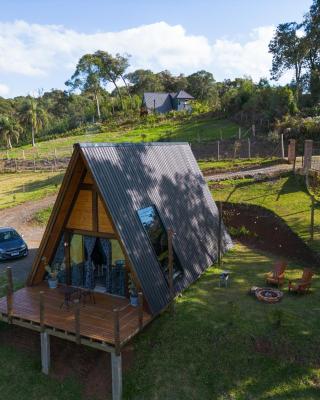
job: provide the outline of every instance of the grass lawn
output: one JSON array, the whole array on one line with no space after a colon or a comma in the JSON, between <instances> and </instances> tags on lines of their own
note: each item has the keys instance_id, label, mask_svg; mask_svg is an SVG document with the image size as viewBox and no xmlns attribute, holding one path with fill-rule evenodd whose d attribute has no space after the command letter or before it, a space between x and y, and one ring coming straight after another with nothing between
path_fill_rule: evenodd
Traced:
<instances>
[{"instance_id":1,"label":"grass lawn","mask_svg":"<svg viewBox=\"0 0 320 400\"><path fill-rule=\"evenodd\" d=\"M296 178L291 174L287 176L270 181L262 182L257 182L252 179L232 180L221 182L212 189L212 193L215 200L254 204L266 207L271 210L284 219L287 224L304 240L308 243L310 247L317 251L320 251L320 231L319 227L320 221L320 204L316 204L315 217L315 228L314 240L310 242L310 198L305 189L305 185L301 177Z\"/></svg>"},{"instance_id":2,"label":"grass lawn","mask_svg":"<svg viewBox=\"0 0 320 400\"><path fill-rule=\"evenodd\" d=\"M12 207L30 200L38 200L52 194L56 193L58 190L64 174L60 172L56 173L46 172L29 172L27 173L0 174L0 209Z\"/></svg>"},{"instance_id":3,"label":"grass lawn","mask_svg":"<svg viewBox=\"0 0 320 400\"><path fill-rule=\"evenodd\" d=\"M124 399L138 400L194 400L259 400L266 399L279 400L292 399L315 400L320 397L320 358L319 354L320 336L320 321L318 317L320 309L320 281L318 277L314 281L312 294L303 296L288 295L285 288L285 296L281 303L273 305L261 303L246 293L252 285L264 286L264 274L269 271L274 259L271 255L251 250L241 245L236 245L234 249L225 256L223 268L232 271L232 284L228 289L218 287L219 268L212 267L176 301L176 313L174 319L168 312L156 319L149 328L135 340L135 362L124 378ZM298 278L302 272L294 264L290 264L287 279Z\"/></svg>"},{"instance_id":4,"label":"grass lawn","mask_svg":"<svg viewBox=\"0 0 320 400\"><path fill-rule=\"evenodd\" d=\"M90 133L82 135L65 137L37 143L36 151L39 157L45 157L52 158L54 155L54 149L57 149L57 153L59 157L70 156L73 144L79 142L129 142L154 141L169 139L177 141L188 141L186 142L219 140L221 133L224 139L237 135L238 129L238 125L227 120L212 118L186 121L182 122L171 120L161 124L153 126L135 128L130 130L116 131L106 131L102 128L102 133ZM11 158L22 158L22 150L24 150L26 159L33 159L35 153L31 145L25 145L8 151ZM0 154L0 158L6 156L6 152L2 151Z\"/></svg>"},{"instance_id":5,"label":"grass lawn","mask_svg":"<svg viewBox=\"0 0 320 400\"><path fill-rule=\"evenodd\" d=\"M262 167L266 167L278 164L283 163L282 159L275 157L266 158L256 157L258 158L242 159L235 159L216 161L208 161L206 160L202 161L198 161L199 166L203 173L208 173L234 171L236 170L248 168Z\"/></svg>"}]
</instances>

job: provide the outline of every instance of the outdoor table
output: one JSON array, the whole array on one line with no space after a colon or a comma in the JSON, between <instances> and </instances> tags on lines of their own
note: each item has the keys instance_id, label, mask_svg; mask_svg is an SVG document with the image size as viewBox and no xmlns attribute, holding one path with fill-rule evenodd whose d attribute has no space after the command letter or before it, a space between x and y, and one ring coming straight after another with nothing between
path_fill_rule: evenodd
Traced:
<instances>
[{"instance_id":1,"label":"outdoor table","mask_svg":"<svg viewBox=\"0 0 320 400\"><path fill-rule=\"evenodd\" d=\"M69 308L70 303L72 303L72 296L76 294L78 294L77 295L79 299L80 292L79 294L79 289L71 286L62 286L60 287L59 288L59 292L63 294L64 296L64 301L61 303L60 308L61 309L65 305L68 310Z\"/></svg>"}]
</instances>

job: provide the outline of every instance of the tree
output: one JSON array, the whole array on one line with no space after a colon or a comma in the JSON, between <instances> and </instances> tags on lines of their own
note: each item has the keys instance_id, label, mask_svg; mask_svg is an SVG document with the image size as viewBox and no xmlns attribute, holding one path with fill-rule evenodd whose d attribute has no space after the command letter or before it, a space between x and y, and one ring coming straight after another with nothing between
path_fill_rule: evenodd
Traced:
<instances>
[{"instance_id":1,"label":"tree","mask_svg":"<svg viewBox=\"0 0 320 400\"><path fill-rule=\"evenodd\" d=\"M48 118L46 111L40 106L38 104L37 100L33 98L29 98L22 108L20 112L20 120L23 125L27 128L31 128L32 146L35 147L35 137L41 128L42 130L46 126Z\"/></svg>"},{"instance_id":2,"label":"tree","mask_svg":"<svg viewBox=\"0 0 320 400\"><path fill-rule=\"evenodd\" d=\"M65 84L67 86L71 89L72 92L78 89L82 92L89 92L93 94L93 97L96 104L96 108L98 119L101 118L99 98L99 94L101 90L101 75L100 66L98 61L96 57L92 54L87 54L81 57L77 65L74 73L71 77Z\"/></svg>"},{"instance_id":3,"label":"tree","mask_svg":"<svg viewBox=\"0 0 320 400\"><path fill-rule=\"evenodd\" d=\"M188 86L187 87L188 92L193 95L196 99L201 100L216 100L218 96L217 88L212 73L202 70L188 76L187 79Z\"/></svg>"},{"instance_id":4,"label":"tree","mask_svg":"<svg viewBox=\"0 0 320 400\"><path fill-rule=\"evenodd\" d=\"M308 13L304 16L303 26L305 30L306 56L306 63L308 67L308 71L305 78L309 83L309 88L311 95L312 100L314 104L318 103L320 99L320 0L314 0L312 4Z\"/></svg>"},{"instance_id":5,"label":"tree","mask_svg":"<svg viewBox=\"0 0 320 400\"><path fill-rule=\"evenodd\" d=\"M177 76L172 75L170 71L166 70L164 70L157 74L165 92L178 92L181 90L185 90L187 86L187 81L186 77L182 74L181 74Z\"/></svg>"},{"instance_id":6,"label":"tree","mask_svg":"<svg viewBox=\"0 0 320 400\"><path fill-rule=\"evenodd\" d=\"M269 45L269 51L273 56L271 73L272 79L277 80L282 76L285 71L294 69L296 89L296 97L298 100L301 90L303 66L305 62L306 50L306 43L305 38L300 36L297 32L301 30L302 25L295 22L291 22L278 25L274 36Z\"/></svg>"},{"instance_id":7,"label":"tree","mask_svg":"<svg viewBox=\"0 0 320 400\"><path fill-rule=\"evenodd\" d=\"M139 69L127 74L126 78L131 85L130 89L131 93L136 94L142 96L144 92L160 92L164 91L164 87L162 83L159 75L154 73L150 70Z\"/></svg>"},{"instance_id":8,"label":"tree","mask_svg":"<svg viewBox=\"0 0 320 400\"><path fill-rule=\"evenodd\" d=\"M120 78L124 83L129 95L129 90L125 78L125 72L129 66L128 57L122 56L118 54L114 57L107 52L99 50L94 53L95 61L99 69L99 75L105 85L111 82L115 87L119 96L122 107L123 109L123 100L121 92L118 85L117 86L117 82Z\"/></svg>"},{"instance_id":9,"label":"tree","mask_svg":"<svg viewBox=\"0 0 320 400\"><path fill-rule=\"evenodd\" d=\"M0 116L0 134L1 140L5 142L7 146L7 148L11 149L12 147L12 142L14 139L18 145L20 134L22 131L22 129L18 121L13 118L14 117L8 116Z\"/></svg>"}]
</instances>

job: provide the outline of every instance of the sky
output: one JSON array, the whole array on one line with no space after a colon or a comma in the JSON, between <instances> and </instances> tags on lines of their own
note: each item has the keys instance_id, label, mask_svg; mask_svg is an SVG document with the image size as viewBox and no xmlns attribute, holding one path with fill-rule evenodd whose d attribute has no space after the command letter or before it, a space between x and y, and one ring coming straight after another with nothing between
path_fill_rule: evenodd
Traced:
<instances>
[{"instance_id":1,"label":"sky","mask_svg":"<svg viewBox=\"0 0 320 400\"><path fill-rule=\"evenodd\" d=\"M0 96L11 97L36 93L54 88L65 89L64 83L73 73L78 59L84 54L98 50L130 55L130 70L141 68L150 69L156 72L167 69L176 74L183 73L187 75L202 69L212 72L217 81L248 75L256 81L263 76L268 78L272 58L268 51L268 44L272 37L275 27L280 23L301 20L311 5L312 0L131 0L63 0L0 0L1 11L0 18ZM291 74L286 74L282 79L282 83L291 80Z\"/></svg>"}]
</instances>

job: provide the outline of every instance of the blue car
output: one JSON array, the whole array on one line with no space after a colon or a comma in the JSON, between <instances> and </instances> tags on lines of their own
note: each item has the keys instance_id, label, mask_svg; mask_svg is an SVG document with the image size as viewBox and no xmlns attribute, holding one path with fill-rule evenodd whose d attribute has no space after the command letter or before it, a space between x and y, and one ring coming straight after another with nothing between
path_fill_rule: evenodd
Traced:
<instances>
[{"instance_id":1,"label":"blue car","mask_svg":"<svg viewBox=\"0 0 320 400\"><path fill-rule=\"evenodd\" d=\"M28 255L28 249L27 245L23 239L13 228L7 227L0 228L0 261L13 259L26 256Z\"/></svg>"}]
</instances>

